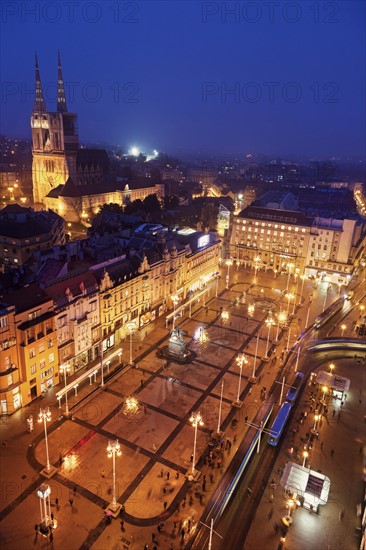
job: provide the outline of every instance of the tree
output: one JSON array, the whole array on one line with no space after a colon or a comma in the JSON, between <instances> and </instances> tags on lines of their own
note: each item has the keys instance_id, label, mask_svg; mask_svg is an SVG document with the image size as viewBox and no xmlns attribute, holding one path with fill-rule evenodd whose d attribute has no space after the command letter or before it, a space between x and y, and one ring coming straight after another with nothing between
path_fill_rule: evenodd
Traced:
<instances>
[{"instance_id":1,"label":"tree","mask_svg":"<svg viewBox=\"0 0 366 550\"><path fill-rule=\"evenodd\" d=\"M163 201L165 210L166 209L173 209L179 206L179 198L175 195L171 196L165 196Z\"/></svg>"},{"instance_id":2,"label":"tree","mask_svg":"<svg viewBox=\"0 0 366 550\"><path fill-rule=\"evenodd\" d=\"M125 214L134 214L140 212L144 212L144 206L143 202L139 199L136 200L126 205L124 210Z\"/></svg>"},{"instance_id":3,"label":"tree","mask_svg":"<svg viewBox=\"0 0 366 550\"><path fill-rule=\"evenodd\" d=\"M143 208L146 213L156 212L161 210L161 208L159 200L156 194L153 194L146 196L143 202Z\"/></svg>"},{"instance_id":4,"label":"tree","mask_svg":"<svg viewBox=\"0 0 366 550\"><path fill-rule=\"evenodd\" d=\"M111 203L107 204L103 204L100 209L100 213L107 212L115 213L119 213L121 214L123 213L123 209L122 206L116 203Z\"/></svg>"}]
</instances>

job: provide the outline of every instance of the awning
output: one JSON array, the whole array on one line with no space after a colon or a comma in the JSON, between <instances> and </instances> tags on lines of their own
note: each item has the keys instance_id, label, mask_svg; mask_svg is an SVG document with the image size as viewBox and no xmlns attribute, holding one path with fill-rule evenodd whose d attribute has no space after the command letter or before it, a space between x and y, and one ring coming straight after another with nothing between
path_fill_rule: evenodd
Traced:
<instances>
[{"instance_id":1,"label":"awning","mask_svg":"<svg viewBox=\"0 0 366 550\"><path fill-rule=\"evenodd\" d=\"M314 471L292 462L287 462L280 484L288 491L289 491L303 497L306 502L314 506L327 504L330 487L330 479L322 474Z\"/></svg>"}]
</instances>

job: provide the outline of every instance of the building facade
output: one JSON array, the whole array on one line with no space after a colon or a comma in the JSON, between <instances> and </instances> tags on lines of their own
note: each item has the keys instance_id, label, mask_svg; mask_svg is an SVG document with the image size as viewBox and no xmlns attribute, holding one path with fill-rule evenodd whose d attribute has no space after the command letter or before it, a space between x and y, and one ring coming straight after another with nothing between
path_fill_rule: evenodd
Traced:
<instances>
[{"instance_id":1,"label":"building facade","mask_svg":"<svg viewBox=\"0 0 366 550\"><path fill-rule=\"evenodd\" d=\"M9 205L0 211L0 271L17 268L21 266L35 253L49 248L56 245L63 245L65 242L65 220L52 211L44 211L36 212L30 208L26 208L15 204Z\"/></svg>"},{"instance_id":2,"label":"building facade","mask_svg":"<svg viewBox=\"0 0 366 550\"><path fill-rule=\"evenodd\" d=\"M326 278L330 282L342 285L347 284L365 249L366 223L356 216L350 217L341 216L335 217L308 216L298 211L277 210L259 207L252 205L233 218L233 227L230 243L230 256L238 262L256 269L270 269L277 273L284 271L289 271L293 274L304 274L311 278Z\"/></svg>"},{"instance_id":3,"label":"building facade","mask_svg":"<svg viewBox=\"0 0 366 550\"><path fill-rule=\"evenodd\" d=\"M18 352L15 323L15 308L5 303L0 302L0 412L1 415L11 414L21 407L22 403L21 386L22 379L19 367Z\"/></svg>"}]
</instances>

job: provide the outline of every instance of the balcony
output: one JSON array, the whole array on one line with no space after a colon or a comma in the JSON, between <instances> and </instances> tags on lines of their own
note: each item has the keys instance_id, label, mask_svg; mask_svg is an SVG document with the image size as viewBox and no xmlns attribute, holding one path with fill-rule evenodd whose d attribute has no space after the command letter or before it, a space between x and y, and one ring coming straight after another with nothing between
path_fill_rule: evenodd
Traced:
<instances>
[{"instance_id":1,"label":"balcony","mask_svg":"<svg viewBox=\"0 0 366 550\"><path fill-rule=\"evenodd\" d=\"M42 331L38 332L37 337L37 339L39 339L44 337L44 333L45 332Z\"/></svg>"}]
</instances>

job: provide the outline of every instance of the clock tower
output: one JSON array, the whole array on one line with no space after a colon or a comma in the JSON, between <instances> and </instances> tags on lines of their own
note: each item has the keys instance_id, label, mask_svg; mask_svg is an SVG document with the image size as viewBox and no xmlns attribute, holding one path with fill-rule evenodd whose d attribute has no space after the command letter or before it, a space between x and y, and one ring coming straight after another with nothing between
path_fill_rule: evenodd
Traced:
<instances>
[{"instance_id":1,"label":"clock tower","mask_svg":"<svg viewBox=\"0 0 366 550\"><path fill-rule=\"evenodd\" d=\"M37 55L35 59L35 100L31 117L32 141L32 167L33 197L35 203L44 203L44 199L51 190L61 184L64 185L70 176L76 182L76 158L79 145L77 122L77 114L67 112L65 92L60 55L58 51L57 112L48 112L43 94Z\"/></svg>"}]
</instances>

